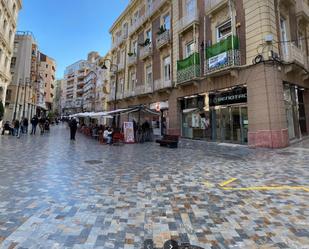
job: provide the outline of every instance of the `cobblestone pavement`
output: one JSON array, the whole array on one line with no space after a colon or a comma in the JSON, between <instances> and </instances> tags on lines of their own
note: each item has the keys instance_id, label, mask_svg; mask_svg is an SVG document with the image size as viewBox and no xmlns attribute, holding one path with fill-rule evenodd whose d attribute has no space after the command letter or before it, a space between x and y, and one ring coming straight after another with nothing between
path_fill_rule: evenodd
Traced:
<instances>
[{"instance_id":1,"label":"cobblestone pavement","mask_svg":"<svg viewBox=\"0 0 309 249\"><path fill-rule=\"evenodd\" d=\"M0 248L105 248L141 248L145 239L153 239L156 247L161 248L166 240L173 239L181 243L189 242L194 245L210 249L233 248L289 248L302 249L309 248L309 193L306 187L294 189L250 190L244 188L255 186L309 186L309 145L307 141L284 150L252 150L245 147L208 144L194 149L167 149L151 143L138 145L110 146L100 145L95 141L78 134L76 142L69 142L69 132L65 126L52 127L51 133L43 136L24 136L19 139L7 136L0 137ZM238 178L225 186L245 189L239 190L226 190L218 184L231 178Z\"/></svg>"}]
</instances>

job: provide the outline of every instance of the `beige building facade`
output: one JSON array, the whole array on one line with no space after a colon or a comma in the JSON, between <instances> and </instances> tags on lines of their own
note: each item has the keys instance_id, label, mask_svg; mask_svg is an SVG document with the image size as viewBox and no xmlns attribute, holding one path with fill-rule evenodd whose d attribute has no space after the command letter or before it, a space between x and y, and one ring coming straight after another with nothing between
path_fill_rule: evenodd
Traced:
<instances>
[{"instance_id":1,"label":"beige building facade","mask_svg":"<svg viewBox=\"0 0 309 249\"><path fill-rule=\"evenodd\" d=\"M117 86L116 102L112 92L110 99L110 109L119 108L142 104L162 112L158 122L162 133L176 134L186 138L245 144L254 147L265 147L276 148L288 146L292 142L308 135L309 127L309 119L308 42L307 38L309 14L308 2L303 0L290 1L268 0L259 1L251 0L177 0L171 1L155 0L151 1L133 0L110 29L113 42L111 50L111 58L118 67L117 71L111 78L111 86ZM156 121L154 117L144 117L149 120Z\"/></svg>"},{"instance_id":2,"label":"beige building facade","mask_svg":"<svg viewBox=\"0 0 309 249\"><path fill-rule=\"evenodd\" d=\"M44 89L44 93L43 104L44 104L47 111L51 111L53 108L53 103L55 92L55 84L56 64L55 60L48 56L43 53L39 52L39 66L38 68L39 72L39 76L42 81L43 84L42 89Z\"/></svg>"},{"instance_id":3,"label":"beige building facade","mask_svg":"<svg viewBox=\"0 0 309 249\"><path fill-rule=\"evenodd\" d=\"M11 81L10 65L11 61L14 51L14 40L17 24L18 13L22 7L22 3L21 0L13 0L11 1L1 1L0 4L0 102L1 100L4 106L6 102L6 96L7 88Z\"/></svg>"}]
</instances>

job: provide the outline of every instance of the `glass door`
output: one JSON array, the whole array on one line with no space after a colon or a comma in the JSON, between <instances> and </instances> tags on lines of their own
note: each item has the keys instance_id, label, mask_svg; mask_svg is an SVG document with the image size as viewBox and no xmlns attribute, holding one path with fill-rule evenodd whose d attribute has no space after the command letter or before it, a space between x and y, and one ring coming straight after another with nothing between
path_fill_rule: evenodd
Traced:
<instances>
[{"instance_id":1,"label":"glass door","mask_svg":"<svg viewBox=\"0 0 309 249\"><path fill-rule=\"evenodd\" d=\"M240 107L241 117L241 143L244 144L248 143L248 114L248 110L247 106L242 106L244 107Z\"/></svg>"},{"instance_id":2,"label":"glass door","mask_svg":"<svg viewBox=\"0 0 309 249\"><path fill-rule=\"evenodd\" d=\"M221 110L221 126L221 140L224 141L228 141L228 142L232 140L231 131L231 125L230 112L230 108L228 107L222 107Z\"/></svg>"},{"instance_id":3,"label":"glass door","mask_svg":"<svg viewBox=\"0 0 309 249\"><path fill-rule=\"evenodd\" d=\"M240 112L240 108L239 106L233 107L235 106L231 107L231 111L232 129L232 141L236 143L241 143L241 121Z\"/></svg>"}]
</instances>

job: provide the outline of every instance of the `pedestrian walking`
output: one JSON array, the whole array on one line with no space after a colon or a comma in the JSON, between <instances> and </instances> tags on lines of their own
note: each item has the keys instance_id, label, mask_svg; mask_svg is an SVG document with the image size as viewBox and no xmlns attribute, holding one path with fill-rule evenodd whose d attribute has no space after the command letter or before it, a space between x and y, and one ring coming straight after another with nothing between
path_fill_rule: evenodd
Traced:
<instances>
[{"instance_id":1,"label":"pedestrian walking","mask_svg":"<svg viewBox=\"0 0 309 249\"><path fill-rule=\"evenodd\" d=\"M35 135L36 131L36 128L38 124L38 120L39 121L36 115L34 115L34 116L31 120L32 130L31 128L31 133L29 134L34 135Z\"/></svg>"},{"instance_id":2,"label":"pedestrian walking","mask_svg":"<svg viewBox=\"0 0 309 249\"><path fill-rule=\"evenodd\" d=\"M70 130L70 139L74 141L75 139L75 137L77 129L77 122L75 118L72 118L69 124Z\"/></svg>"},{"instance_id":3,"label":"pedestrian walking","mask_svg":"<svg viewBox=\"0 0 309 249\"><path fill-rule=\"evenodd\" d=\"M45 130L45 118L44 117L40 117L39 119L39 123L40 131L41 131L40 134L43 135Z\"/></svg>"},{"instance_id":4,"label":"pedestrian walking","mask_svg":"<svg viewBox=\"0 0 309 249\"><path fill-rule=\"evenodd\" d=\"M28 134L28 128L29 122L27 118L24 118L23 121L23 133Z\"/></svg>"},{"instance_id":5,"label":"pedestrian walking","mask_svg":"<svg viewBox=\"0 0 309 249\"><path fill-rule=\"evenodd\" d=\"M19 120L15 120L13 121L14 129L13 134L14 132L13 136L17 136L19 139L19 134L20 124Z\"/></svg>"}]
</instances>

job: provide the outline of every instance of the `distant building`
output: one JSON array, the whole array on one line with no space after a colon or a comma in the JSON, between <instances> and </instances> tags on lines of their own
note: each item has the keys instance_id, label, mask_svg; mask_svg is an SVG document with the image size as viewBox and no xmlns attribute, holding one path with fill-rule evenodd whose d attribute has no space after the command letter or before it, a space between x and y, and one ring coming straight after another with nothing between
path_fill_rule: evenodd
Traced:
<instances>
[{"instance_id":1,"label":"distant building","mask_svg":"<svg viewBox=\"0 0 309 249\"><path fill-rule=\"evenodd\" d=\"M58 115L61 115L62 103L63 98L64 80L62 79L60 80L56 80L55 85L54 97L53 102L53 112Z\"/></svg>"}]
</instances>

